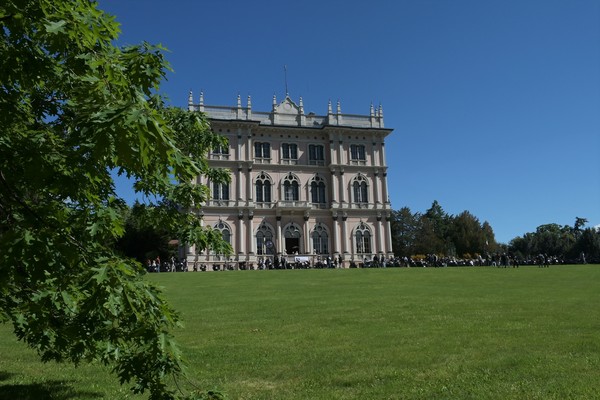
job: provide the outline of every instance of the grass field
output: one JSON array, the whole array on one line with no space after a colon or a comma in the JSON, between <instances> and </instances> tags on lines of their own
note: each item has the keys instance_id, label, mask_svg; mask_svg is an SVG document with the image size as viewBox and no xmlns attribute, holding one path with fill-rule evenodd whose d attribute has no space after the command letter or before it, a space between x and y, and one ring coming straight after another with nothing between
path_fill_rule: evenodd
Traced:
<instances>
[{"instance_id":1,"label":"grass field","mask_svg":"<svg viewBox=\"0 0 600 400\"><path fill-rule=\"evenodd\" d=\"M167 296L181 313L186 327L175 332L199 387L220 390L232 399L600 399L600 265L554 267L543 269L528 267L502 269L485 267L340 270L238 271L207 273L152 274L148 277L164 286ZM9 326L0 326L0 399L98 399L144 398L129 395L127 388L118 386L108 372L96 366L71 367L64 365L38 363L33 353L14 340Z\"/></svg>"}]
</instances>

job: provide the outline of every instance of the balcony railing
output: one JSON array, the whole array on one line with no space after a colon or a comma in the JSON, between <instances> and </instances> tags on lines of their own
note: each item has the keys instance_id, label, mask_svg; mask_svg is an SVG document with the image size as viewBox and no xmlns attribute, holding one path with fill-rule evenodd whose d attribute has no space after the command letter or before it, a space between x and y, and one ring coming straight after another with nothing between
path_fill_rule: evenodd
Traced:
<instances>
[{"instance_id":1,"label":"balcony railing","mask_svg":"<svg viewBox=\"0 0 600 400\"><path fill-rule=\"evenodd\" d=\"M236 205L234 200L224 200L212 199L207 201L206 206L221 207L227 207Z\"/></svg>"},{"instance_id":2,"label":"balcony railing","mask_svg":"<svg viewBox=\"0 0 600 400\"><path fill-rule=\"evenodd\" d=\"M269 209L273 208L276 203L270 202L255 202L254 204L255 208Z\"/></svg>"},{"instance_id":3,"label":"balcony railing","mask_svg":"<svg viewBox=\"0 0 600 400\"><path fill-rule=\"evenodd\" d=\"M280 208L304 208L302 209L310 208L309 204L305 201L291 200L284 200L282 201L278 201L277 203L277 207Z\"/></svg>"}]
</instances>

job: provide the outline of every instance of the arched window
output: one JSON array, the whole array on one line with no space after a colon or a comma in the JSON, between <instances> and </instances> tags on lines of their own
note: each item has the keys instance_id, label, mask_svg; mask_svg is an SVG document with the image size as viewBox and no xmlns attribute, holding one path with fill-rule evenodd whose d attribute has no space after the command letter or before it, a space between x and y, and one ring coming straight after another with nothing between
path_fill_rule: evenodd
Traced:
<instances>
[{"instance_id":1,"label":"arched window","mask_svg":"<svg viewBox=\"0 0 600 400\"><path fill-rule=\"evenodd\" d=\"M271 187L272 183L271 179L268 175L263 172L256 178L256 202L261 203L265 202L266 203L271 203Z\"/></svg>"},{"instance_id":2,"label":"arched window","mask_svg":"<svg viewBox=\"0 0 600 400\"><path fill-rule=\"evenodd\" d=\"M224 222L222 220L218 220L220 221L214 226L215 231L216 230L222 231L221 232L223 240L229 244L231 244L231 230L229 226Z\"/></svg>"},{"instance_id":3,"label":"arched window","mask_svg":"<svg viewBox=\"0 0 600 400\"><path fill-rule=\"evenodd\" d=\"M328 245L328 234L326 229L324 225L318 222L314 228L312 234L311 234L313 250L315 254L329 254Z\"/></svg>"},{"instance_id":4,"label":"arched window","mask_svg":"<svg viewBox=\"0 0 600 400\"><path fill-rule=\"evenodd\" d=\"M259 227L256 234L257 254L260 255L270 254L274 254L274 249L275 247L273 239L274 236L271 227L263 222Z\"/></svg>"},{"instance_id":5,"label":"arched window","mask_svg":"<svg viewBox=\"0 0 600 400\"><path fill-rule=\"evenodd\" d=\"M311 202L315 204L326 204L325 189L325 183L323 179L319 176L315 175L311 182L310 186L311 196Z\"/></svg>"},{"instance_id":6,"label":"arched window","mask_svg":"<svg viewBox=\"0 0 600 400\"><path fill-rule=\"evenodd\" d=\"M372 236L369 227L365 223L361 222L355 229L355 234L356 252L359 254L371 254L371 240Z\"/></svg>"},{"instance_id":7,"label":"arched window","mask_svg":"<svg viewBox=\"0 0 600 400\"><path fill-rule=\"evenodd\" d=\"M364 175L357 175L354 179L352 185L353 189L354 203L369 203L368 196L368 189L367 180Z\"/></svg>"},{"instance_id":8,"label":"arched window","mask_svg":"<svg viewBox=\"0 0 600 400\"><path fill-rule=\"evenodd\" d=\"M299 201L299 180L295 175L290 172L286 176L283 181L283 197L285 201Z\"/></svg>"}]
</instances>

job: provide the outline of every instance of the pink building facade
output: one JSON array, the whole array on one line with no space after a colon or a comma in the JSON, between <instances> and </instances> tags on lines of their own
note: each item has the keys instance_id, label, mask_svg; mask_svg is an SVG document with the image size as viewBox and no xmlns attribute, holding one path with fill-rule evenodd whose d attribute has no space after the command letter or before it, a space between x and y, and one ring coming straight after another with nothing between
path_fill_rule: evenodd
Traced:
<instances>
[{"instance_id":1,"label":"pink building facade","mask_svg":"<svg viewBox=\"0 0 600 400\"><path fill-rule=\"evenodd\" d=\"M203 265L210 271L214 266L239 268L282 260L303 260L313 265L331 258L339 268L392 256L392 245L390 227L391 207L388 196L385 139L393 130L384 128L382 108L371 107L368 115L342 114L339 102L334 113L330 101L326 115L305 114L302 97L296 104L288 95L279 103L274 95L272 109L267 112L256 112L252 109L250 96L244 107L239 96L235 107L205 106L203 93L196 104L191 93L187 104L190 110L205 113L214 131L228 138L229 147L216 149L209 155L209 165L231 171L230 184L214 184L203 177L197 177L197 183L208 184L213 198L193 212L203 218L204 224L221 231L234 250L233 255L216 254L211 250L197 251L193 245L184 249L189 265Z\"/></svg>"}]
</instances>

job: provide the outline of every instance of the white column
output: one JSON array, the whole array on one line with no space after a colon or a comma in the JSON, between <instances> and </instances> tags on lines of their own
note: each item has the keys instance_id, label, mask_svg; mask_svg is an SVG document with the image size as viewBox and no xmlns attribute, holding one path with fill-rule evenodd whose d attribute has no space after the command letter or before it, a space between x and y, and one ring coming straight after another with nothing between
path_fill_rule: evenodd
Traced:
<instances>
[{"instance_id":1,"label":"white column","mask_svg":"<svg viewBox=\"0 0 600 400\"><path fill-rule=\"evenodd\" d=\"M378 157L377 144L378 143L372 142L372 148L371 155L372 161L371 159L372 164L370 165L375 166L379 166L380 164L380 158Z\"/></svg>"},{"instance_id":2,"label":"white column","mask_svg":"<svg viewBox=\"0 0 600 400\"><path fill-rule=\"evenodd\" d=\"M242 163L238 164L237 173L235 176L236 182L236 199L238 202L243 200L243 187L244 173Z\"/></svg>"},{"instance_id":3,"label":"white column","mask_svg":"<svg viewBox=\"0 0 600 400\"><path fill-rule=\"evenodd\" d=\"M379 214L377 217L377 225L376 223L377 231L377 253L381 253L383 250L383 245L385 238L384 234L383 227L382 217Z\"/></svg>"},{"instance_id":4,"label":"white column","mask_svg":"<svg viewBox=\"0 0 600 400\"><path fill-rule=\"evenodd\" d=\"M337 159L336 154L335 147L335 143L332 136L330 136L329 144L330 154L330 160L329 164L335 164Z\"/></svg>"},{"instance_id":5,"label":"white column","mask_svg":"<svg viewBox=\"0 0 600 400\"><path fill-rule=\"evenodd\" d=\"M192 255L196 254L196 247L193 243L192 245L186 245L186 259L189 259L189 256L194 256ZM192 210L191 213L192 215L196 215L196 211Z\"/></svg>"},{"instance_id":6,"label":"white column","mask_svg":"<svg viewBox=\"0 0 600 400\"><path fill-rule=\"evenodd\" d=\"M392 239L390 222L391 218L388 216L386 216L385 225L384 224L384 229L386 233L386 252L389 253L393 253Z\"/></svg>"},{"instance_id":7,"label":"white column","mask_svg":"<svg viewBox=\"0 0 600 400\"><path fill-rule=\"evenodd\" d=\"M248 247L250 250L250 254L256 254L256 241L254 235L255 231L254 233L253 215L251 214L248 221L249 227L248 231L246 236L249 242L249 246Z\"/></svg>"},{"instance_id":8,"label":"white column","mask_svg":"<svg viewBox=\"0 0 600 400\"><path fill-rule=\"evenodd\" d=\"M253 145L252 132L249 128L247 134L247 139L245 143L246 149L245 159L248 163L247 171L248 171L245 177L246 183L246 203L253 201L253 190L252 185L253 179L252 170L252 166L251 162L253 161Z\"/></svg>"},{"instance_id":9,"label":"white column","mask_svg":"<svg viewBox=\"0 0 600 400\"><path fill-rule=\"evenodd\" d=\"M345 214L341 216L342 218L342 244L343 252L346 253L353 253L348 245L348 240L347 223L346 221L347 217Z\"/></svg>"},{"instance_id":10,"label":"white column","mask_svg":"<svg viewBox=\"0 0 600 400\"><path fill-rule=\"evenodd\" d=\"M245 143L246 149L246 153L245 160L248 161L253 161L253 153L252 155L253 149L253 142L251 129L248 129L247 135L247 139Z\"/></svg>"},{"instance_id":11,"label":"white column","mask_svg":"<svg viewBox=\"0 0 600 400\"><path fill-rule=\"evenodd\" d=\"M243 230L244 226L243 215L243 211L240 210L239 213L238 217L237 230L237 252L238 256L243 255L245 254L245 250L244 241L245 236Z\"/></svg>"},{"instance_id":12,"label":"white column","mask_svg":"<svg viewBox=\"0 0 600 400\"><path fill-rule=\"evenodd\" d=\"M341 248L340 249L340 244L338 230L338 218L337 213L332 220L332 237L333 253L337 253L342 254L343 252Z\"/></svg>"},{"instance_id":13,"label":"white column","mask_svg":"<svg viewBox=\"0 0 600 400\"><path fill-rule=\"evenodd\" d=\"M277 216L276 218L277 222L277 253L279 254L283 254L283 241L282 233L281 216Z\"/></svg>"},{"instance_id":14,"label":"white column","mask_svg":"<svg viewBox=\"0 0 600 400\"><path fill-rule=\"evenodd\" d=\"M344 171L342 169L340 172L340 177L339 181L340 183L339 187L340 195L340 201L341 203L345 203L346 201L346 188L347 190L345 183Z\"/></svg>"},{"instance_id":15,"label":"white column","mask_svg":"<svg viewBox=\"0 0 600 400\"><path fill-rule=\"evenodd\" d=\"M238 127L237 133L236 144L235 161L239 161L243 159L242 154L243 149L242 146L242 129Z\"/></svg>"},{"instance_id":16,"label":"white column","mask_svg":"<svg viewBox=\"0 0 600 400\"><path fill-rule=\"evenodd\" d=\"M374 173L374 181L373 179L374 186L373 184L374 192L374 202L376 205L377 208L377 203L380 203L379 190L379 172L376 170Z\"/></svg>"},{"instance_id":17,"label":"white column","mask_svg":"<svg viewBox=\"0 0 600 400\"><path fill-rule=\"evenodd\" d=\"M382 166L386 166L386 164L385 159L386 161L385 152L385 144L383 140L382 139L381 145L380 154L380 165Z\"/></svg>"},{"instance_id":18,"label":"white column","mask_svg":"<svg viewBox=\"0 0 600 400\"><path fill-rule=\"evenodd\" d=\"M252 166L248 166L248 168L246 176L246 202L252 202L253 200L253 184L252 186L253 181L253 177Z\"/></svg>"},{"instance_id":19,"label":"white column","mask_svg":"<svg viewBox=\"0 0 600 400\"><path fill-rule=\"evenodd\" d=\"M310 244L310 239L309 232L310 234L309 223L309 216L305 214L304 219L304 253L307 254L312 254L312 250Z\"/></svg>"},{"instance_id":20,"label":"white column","mask_svg":"<svg viewBox=\"0 0 600 400\"><path fill-rule=\"evenodd\" d=\"M338 195L337 197L338 192L337 188L339 188L339 185L335 169L331 169L331 184L327 185L328 191L331 195L331 201L333 204L337 204L338 200Z\"/></svg>"},{"instance_id":21,"label":"white column","mask_svg":"<svg viewBox=\"0 0 600 400\"><path fill-rule=\"evenodd\" d=\"M389 197L387 187L387 172L384 171L381 178L382 182L383 202L383 203L387 203L389 201Z\"/></svg>"}]
</instances>

